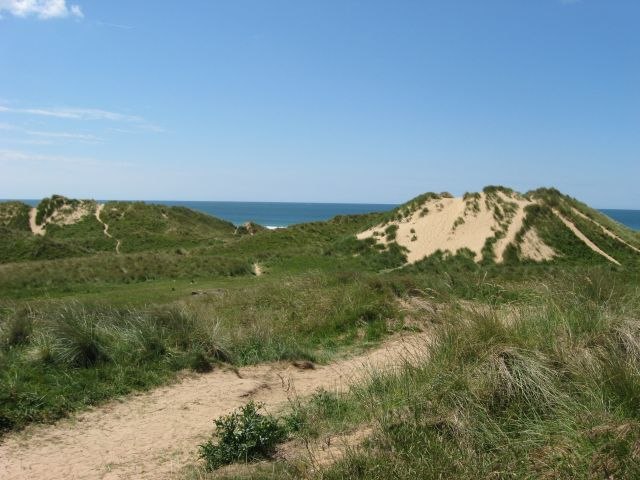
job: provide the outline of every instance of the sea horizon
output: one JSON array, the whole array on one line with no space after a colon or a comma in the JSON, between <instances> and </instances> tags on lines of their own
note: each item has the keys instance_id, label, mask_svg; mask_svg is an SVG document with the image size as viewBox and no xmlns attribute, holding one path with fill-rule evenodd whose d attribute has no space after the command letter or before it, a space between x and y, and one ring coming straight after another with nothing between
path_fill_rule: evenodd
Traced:
<instances>
[{"instance_id":1,"label":"sea horizon","mask_svg":"<svg viewBox=\"0 0 640 480\"><path fill-rule=\"evenodd\" d=\"M313 202L250 201L208 201L170 200L114 200L116 201L138 201L148 204L185 207L226 220L237 226L250 221L269 228L281 228L296 224L328 220L338 215L350 215L389 211L401 204L373 203ZM616 221L636 231L640 231L640 209L624 209L598 208L598 210ZM39 203L41 199L1 199L0 202L11 201L21 201L33 207ZM104 203L112 200L98 199L97 202Z\"/></svg>"}]
</instances>

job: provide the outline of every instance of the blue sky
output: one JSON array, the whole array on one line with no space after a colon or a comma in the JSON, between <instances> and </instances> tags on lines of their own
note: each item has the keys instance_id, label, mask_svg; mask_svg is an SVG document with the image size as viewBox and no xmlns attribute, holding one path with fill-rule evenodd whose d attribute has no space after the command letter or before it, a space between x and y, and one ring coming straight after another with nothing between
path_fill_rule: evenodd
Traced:
<instances>
[{"instance_id":1,"label":"blue sky","mask_svg":"<svg viewBox=\"0 0 640 480\"><path fill-rule=\"evenodd\" d=\"M39 198L56 192L79 198L369 202L396 203L425 191L473 192L488 184L504 184L520 190L552 185L599 208L640 208L640 2L636 0L477 0L405 1L218 0L145 2L140 0L0 0L0 198Z\"/></svg>"}]
</instances>

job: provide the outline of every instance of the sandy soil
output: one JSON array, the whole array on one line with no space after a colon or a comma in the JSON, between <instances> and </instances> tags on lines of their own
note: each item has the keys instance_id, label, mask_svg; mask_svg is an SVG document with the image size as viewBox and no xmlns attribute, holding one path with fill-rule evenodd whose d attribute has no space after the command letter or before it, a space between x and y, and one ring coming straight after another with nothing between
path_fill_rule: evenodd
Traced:
<instances>
[{"instance_id":1,"label":"sandy soil","mask_svg":"<svg viewBox=\"0 0 640 480\"><path fill-rule=\"evenodd\" d=\"M46 233L45 229L45 225L38 225L36 222L37 208L31 208L29 214L29 218L30 228L33 234L42 236Z\"/></svg>"},{"instance_id":2,"label":"sandy soil","mask_svg":"<svg viewBox=\"0 0 640 480\"><path fill-rule=\"evenodd\" d=\"M98 204L96 207L95 213L95 217L99 223L103 225L103 231L104 235L112 239L112 235L108 232L109 226L101 220L100 215L105 205L103 204Z\"/></svg>"},{"instance_id":3,"label":"sandy soil","mask_svg":"<svg viewBox=\"0 0 640 480\"><path fill-rule=\"evenodd\" d=\"M526 233L520 246L520 254L523 259L528 259L539 262L551 260L556 256L556 252L542 241L535 229L531 228Z\"/></svg>"},{"instance_id":4,"label":"sandy soil","mask_svg":"<svg viewBox=\"0 0 640 480\"><path fill-rule=\"evenodd\" d=\"M105 205L103 204L97 204L95 212L95 217L99 223L103 225L103 234L109 238L113 238L111 234L109 233L108 228L109 230L109 225L105 223L105 222L101 220L100 215ZM116 243L115 250L118 255L120 252L121 241L118 239L116 239Z\"/></svg>"},{"instance_id":5,"label":"sandy soil","mask_svg":"<svg viewBox=\"0 0 640 480\"><path fill-rule=\"evenodd\" d=\"M255 275L255 276L259 276L263 275L264 272L262 266L258 263L254 263L253 266L253 271Z\"/></svg>"},{"instance_id":6,"label":"sandy soil","mask_svg":"<svg viewBox=\"0 0 640 480\"><path fill-rule=\"evenodd\" d=\"M581 240L591 249L595 252L606 258L608 260L620 266L620 263L601 249L594 243L569 220L562 215L557 209L553 209L554 214Z\"/></svg>"},{"instance_id":7,"label":"sandy soil","mask_svg":"<svg viewBox=\"0 0 640 480\"><path fill-rule=\"evenodd\" d=\"M54 211L52 215L45 220L45 223L50 223L60 225L71 225L77 223L90 214L93 209L93 202L87 201L83 201L76 207L69 205L65 205Z\"/></svg>"},{"instance_id":8,"label":"sandy soil","mask_svg":"<svg viewBox=\"0 0 640 480\"><path fill-rule=\"evenodd\" d=\"M392 369L408 362L415 362L426 356L430 335L422 333L393 339L379 348L362 355L324 366L301 370L287 364L269 364L240 369L239 375L231 371L218 370L208 374L188 377L176 384L113 402L49 426L32 426L21 432L8 435L0 447L0 476L3 480L24 479L98 479L133 478L150 479L169 478L189 463L197 460L197 446L210 435L213 429L212 420L235 409L252 399L265 403L268 410L273 411L286 405L289 398L311 394L319 388L344 389L351 383L364 378L373 369Z\"/></svg>"},{"instance_id":9,"label":"sandy soil","mask_svg":"<svg viewBox=\"0 0 640 480\"><path fill-rule=\"evenodd\" d=\"M446 198L428 201L423 206L428 209L428 214L421 216L420 207L410 218L377 226L359 234L357 238L362 239L370 237L377 233L377 238L385 244L384 229L392 223L398 226L396 240L399 245L406 247L409 251L407 258L408 263L413 263L431 255L438 250L454 253L460 249L467 248L474 252L476 261L482 260L482 250L487 239L492 237L503 228L496 219L493 212L494 200L488 198L486 194L482 193L478 202L479 211L471 210L463 198ZM518 207L511 218L506 221L505 236L497 241L494 247L497 263L502 262L504 252L509 244L513 242L517 233L522 227L525 215L524 208L532 202L517 195L508 196L500 192L498 195L503 202L514 202Z\"/></svg>"},{"instance_id":10,"label":"sandy soil","mask_svg":"<svg viewBox=\"0 0 640 480\"><path fill-rule=\"evenodd\" d=\"M525 199L516 197L516 196L507 198L501 191L500 196L507 201L516 203L518 207L508 226L504 237L497 240L494 246L494 250L496 263L502 263L504 260L504 253L509 244L514 243L517 233L522 229L525 217L525 213L524 208L533 203Z\"/></svg>"}]
</instances>

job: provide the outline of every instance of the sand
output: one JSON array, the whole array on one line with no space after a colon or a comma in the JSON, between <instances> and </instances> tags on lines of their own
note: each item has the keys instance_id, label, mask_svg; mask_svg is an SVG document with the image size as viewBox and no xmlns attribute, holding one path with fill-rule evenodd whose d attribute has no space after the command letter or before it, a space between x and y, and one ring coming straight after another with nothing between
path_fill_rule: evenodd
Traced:
<instances>
[{"instance_id":1,"label":"sand","mask_svg":"<svg viewBox=\"0 0 640 480\"><path fill-rule=\"evenodd\" d=\"M517 204L517 210L511 219L505 234L505 236L497 240L494 246L494 251L496 263L502 263L504 260L504 254L508 246L515 241L517 233L522 229L525 217L525 208L533 203L530 201L516 196L507 198L501 191L500 196L507 201L513 202Z\"/></svg>"},{"instance_id":2,"label":"sand","mask_svg":"<svg viewBox=\"0 0 640 480\"><path fill-rule=\"evenodd\" d=\"M230 412L252 399L263 402L270 412L286 406L289 398L311 394L318 389L345 389L351 383L364 378L374 368L388 370L425 358L431 336L425 332L390 340L381 347L359 356L311 369L300 370L288 364L278 363L241 368L238 375L232 371L217 370L208 374L188 376L177 384L160 388L147 393L129 396L51 425L33 425L24 431L8 435L0 447L0 476L3 480L26 479L111 479L122 478L155 479L169 478L189 463L197 461L197 448L213 431L213 419Z\"/></svg>"},{"instance_id":3,"label":"sand","mask_svg":"<svg viewBox=\"0 0 640 480\"><path fill-rule=\"evenodd\" d=\"M552 260L557 255L554 250L543 242L534 228L531 228L526 232L520 245L520 254L521 258L539 262Z\"/></svg>"},{"instance_id":4,"label":"sand","mask_svg":"<svg viewBox=\"0 0 640 480\"><path fill-rule=\"evenodd\" d=\"M496 263L502 263L508 246L515 244L518 233L525 232L519 246L521 258L540 262L550 260L557 256L556 252L540 238L536 230L523 231L526 218L526 208L535 201L518 194L498 191L493 193L480 193L477 203L477 208L472 208L473 202L458 198L445 198L428 200L408 217L380 224L357 235L357 239L375 238L377 242L388 245L385 230L390 225L397 225L396 240L397 244L407 249L407 263L414 263L433 254L438 250L454 254L461 249L468 249L473 252L475 260L479 262L483 257L482 250L488 240L497 236L493 248ZM555 209L554 213L573 234L591 249L613 263L620 265L618 261L601 249L571 222ZM640 249L630 244L594 220L575 209L574 213L596 224L606 234L639 253ZM510 203L513 208L508 210L503 207ZM429 211L425 215L421 214L423 207ZM495 213L496 208L500 209L501 215Z\"/></svg>"},{"instance_id":5,"label":"sand","mask_svg":"<svg viewBox=\"0 0 640 480\"><path fill-rule=\"evenodd\" d=\"M105 205L103 204L97 204L95 212L95 217L99 223L103 225L103 234L109 238L113 238L109 231L109 225L101 220L100 215ZM116 243L115 250L118 255L120 252L121 240L116 239Z\"/></svg>"},{"instance_id":6,"label":"sand","mask_svg":"<svg viewBox=\"0 0 640 480\"><path fill-rule=\"evenodd\" d=\"M37 208L31 208L29 215L29 220L31 232L35 235L39 235L42 236L46 234L45 228L46 224L38 225L36 222Z\"/></svg>"},{"instance_id":7,"label":"sand","mask_svg":"<svg viewBox=\"0 0 640 480\"><path fill-rule=\"evenodd\" d=\"M501 192L491 197L481 192L478 202L479 209L475 210L462 198L446 198L430 200L413 212L409 218L378 225L357 235L360 240L373 236L383 243L388 243L384 236L384 230L391 224L398 226L396 240L399 245L408 249L407 259L408 263L413 263L431 255L439 250L454 254L460 249L466 248L474 253L476 262L483 259L482 250L487 240L495 236L497 231L502 231L505 235L495 242L494 251L497 264L502 262L504 253L508 245L514 242L516 235L522 228L525 216L525 208L533 202L515 194L509 196ZM513 214L500 221L495 217L493 208L497 205L501 208L506 203L514 203L516 208ZM426 207L429 212L425 215L421 215L421 210Z\"/></svg>"},{"instance_id":8,"label":"sand","mask_svg":"<svg viewBox=\"0 0 640 480\"><path fill-rule=\"evenodd\" d=\"M602 229L603 233L625 245L636 252L640 254L640 250L627 242L614 233L609 230L598 222L592 219L578 210L573 207L573 212L577 215L586 220L591 222L596 225Z\"/></svg>"},{"instance_id":9,"label":"sand","mask_svg":"<svg viewBox=\"0 0 640 480\"><path fill-rule=\"evenodd\" d=\"M591 249L613 263L620 265L620 263L601 249L580 231L571 221L566 218L557 210L553 209L554 214L581 240Z\"/></svg>"}]
</instances>

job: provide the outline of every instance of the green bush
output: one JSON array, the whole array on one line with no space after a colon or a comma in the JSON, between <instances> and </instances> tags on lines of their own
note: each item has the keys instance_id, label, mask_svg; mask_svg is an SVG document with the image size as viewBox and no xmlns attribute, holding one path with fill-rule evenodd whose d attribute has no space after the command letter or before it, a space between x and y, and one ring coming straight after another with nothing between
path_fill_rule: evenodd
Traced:
<instances>
[{"instance_id":1,"label":"green bush","mask_svg":"<svg viewBox=\"0 0 640 480\"><path fill-rule=\"evenodd\" d=\"M285 439L287 435L286 429L272 416L260 414L259 409L263 406L252 401L234 412L214 421L217 429L218 443L214 443L210 440L200 446L200 456L205 460L207 469L213 470L225 465L241 461L248 462L271 456L277 444Z\"/></svg>"},{"instance_id":2,"label":"green bush","mask_svg":"<svg viewBox=\"0 0 640 480\"><path fill-rule=\"evenodd\" d=\"M11 347L28 343L30 339L33 329L33 320L30 311L25 309L17 312L8 319L0 331L2 335L1 343L7 347Z\"/></svg>"}]
</instances>

